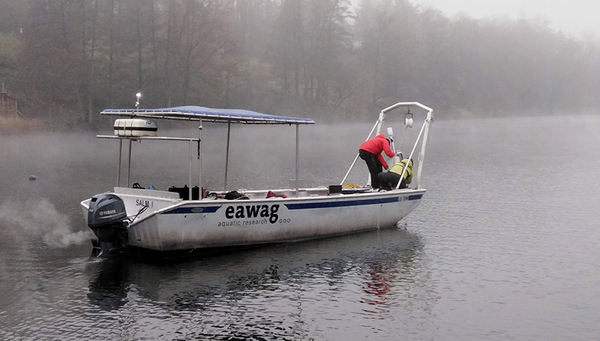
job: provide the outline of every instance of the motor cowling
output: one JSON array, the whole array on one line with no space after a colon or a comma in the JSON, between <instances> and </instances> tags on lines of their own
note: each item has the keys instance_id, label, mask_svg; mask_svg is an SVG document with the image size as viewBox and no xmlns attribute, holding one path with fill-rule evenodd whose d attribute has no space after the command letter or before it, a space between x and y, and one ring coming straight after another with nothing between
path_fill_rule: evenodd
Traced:
<instances>
[{"instance_id":1,"label":"motor cowling","mask_svg":"<svg viewBox=\"0 0 600 341\"><path fill-rule=\"evenodd\" d=\"M122 199L116 195L107 193L96 195L91 198L88 210L88 227L90 227L98 239L102 250L101 255L106 255L109 253L113 253L127 246L127 215L124 203Z\"/></svg>"},{"instance_id":2,"label":"motor cowling","mask_svg":"<svg viewBox=\"0 0 600 341\"><path fill-rule=\"evenodd\" d=\"M91 229L111 225L115 223L121 223L127 216L124 203L121 198L113 194L99 194L92 197L89 205L88 214L88 225Z\"/></svg>"}]
</instances>

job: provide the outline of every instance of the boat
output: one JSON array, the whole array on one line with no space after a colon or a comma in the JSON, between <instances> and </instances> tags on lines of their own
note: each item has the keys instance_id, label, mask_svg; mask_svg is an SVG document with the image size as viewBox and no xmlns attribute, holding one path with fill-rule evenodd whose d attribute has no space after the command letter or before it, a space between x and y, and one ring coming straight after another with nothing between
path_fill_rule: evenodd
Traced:
<instances>
[{"instance_id":1,"label":"boat","mask_svg":"<svg viewBox=\"0 0 600 341\"><path fill-rule=\"evenodd\" d=\"M299 178L299 127L315 124L313 119L271 115L240 109L220 109L192 106L152 109L140 109L138 100L134 109L105 109L100 115L124 117L114 120L114 135L96 135L100 139L119 141L117 181L112 191L97 194L80 202L87 225L96 236L92 241L94 254L101 257L132 251L138 254L171 255L204 253L278 243L294 242L341 235L396 226L419 205L426 191L420 184L429 130L433 120L433 109L417 102L400 102L381 110L366 139L384 133L384 127L391 121L403 126L405 134L417 121L422 125L411 145L407 158L414 161L413 180L406 189L397 187L387 191L376 191L370 187L369 180L363 186L347 182L352 170L357 167L358 153L340 182L307 188ZM245 189L227 190L231 124L254 125L294 125L296 134L295 175L288 188ZM152 141L160 143L185 143L189 145L188 183L181 187L173 186L166 190L142 187L135 183L130 188L131 170L131 146L134 141L142 143ZM227 151L225 157L224 188L212 188L203 181L202 170L203 157L202 130L219 124L227 124ZM157 122L163 120L189 121L199 125L197 137L159 136ZM395 147L392 125L385 130L396 155L394 163L404 157ZM395 121L388 119L402 110L407 110L403 119L397 114ZM410 108L415 108L422 115L417 120ZM122 168L126 168L126 176L122 174ZM127 185L122 187L123 176Z\"/></svg>"}]
</instances>

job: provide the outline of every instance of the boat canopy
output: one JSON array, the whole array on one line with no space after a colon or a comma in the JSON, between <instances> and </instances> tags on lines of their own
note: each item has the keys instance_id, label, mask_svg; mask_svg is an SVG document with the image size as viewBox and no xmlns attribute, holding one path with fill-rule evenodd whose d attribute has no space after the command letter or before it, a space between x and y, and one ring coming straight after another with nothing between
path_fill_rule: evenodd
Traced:
<instances>
[{"instance_id":1,"label":"boat canopy","mask_svg":"<svg viewBox=\"0 0 600 341\"><path fill-rule=\"evenodd\" d=\"M129 139L129 159L131 156L131 140L173 140L190 142L190 157L189 180L191 185L192 171L192 142L198 142L198 183L202 185L201 142L202 123L208 122L228 124L224 186L227 190L227 184L229 157L229 152L231 124L235 123L240 124L295 125L296 131L296 171L295 186L298 191L299 165L299 125L304 124L314 124L313 119L271 115L240 109L220 109L195 106L180 106L178 107L151 109L106 109L101 112L102 115L118 116L136 118L182 120L187 121L201 121L199 128L199 137L190 139L183 138L147 136L113 136L97 135L101 138L116 138L120 139L119 160L119 169L117 179L117 186L120 186L120 178L122 147L123 139ZM129 176L131 164L130 159L127 165L127 183L129 183ZM192 197L190 184L190 198Z\"/></svg>"},{"instance_id":2,"label":"boat canopy","mask_svg":"<svg viewBox=\"0 0 600 341\"><path fill-rule=\"evenodd\" d=\"M185 120L221 123L260 124L312 124L316 123L312 119L271 115L240 109L220 109L195 106L181 106L177 107L156 109L105 109L100 113L103 115L127 116L160 119Z\"/></svg>"}]
</instances>

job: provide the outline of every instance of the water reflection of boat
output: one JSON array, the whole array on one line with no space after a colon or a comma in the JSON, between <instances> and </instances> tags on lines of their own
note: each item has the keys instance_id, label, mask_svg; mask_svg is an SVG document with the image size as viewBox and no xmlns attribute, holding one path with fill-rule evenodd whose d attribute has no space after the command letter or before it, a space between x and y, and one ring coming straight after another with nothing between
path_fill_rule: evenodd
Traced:
<instances>
[{"instance_id":1,"label":"water reflection of boat","mask_svg":"<svg viewBox=\"0 0 600 341\"><path fill-rule=\"evenodd\" d=\"M410 188L398 188L388 191L374 192L368 186L348 189L342 187L356 162L357 156L340 184L305 189L299 180L298 163L299 125L315 123L310 119L268 115L242 110L227 110L196 107L181 107L161 109L103 110L102 114L132 117L115 121L115 135L99 135L100 138L113 139L120 141L117 185L113 192L95 195L81 203L86 221L97 237L102 256L118 250L130 249L155 252L163 254L197 251L203 252L256 245L297 241L352 233L394 226L418 206L426 190L419 186L429 129L432 119L432 109L415 102L401 102L382 110L368 137L382 133L388 115L395 114L399 108L409 108L403 125L411 128L414 121L410 108L415 107L426 111L420 131L407 158L415 158L415 176ZM156 136L157 125L149 118L200 121L200 135L203 123L252 124L296 125L296 173L290 189L239 190L235 191L198 189L191 186L193 163L198 163L197 183L202 184L202 159L201 136L193 138ZM129 143L127 166L127 184L130 178L131 152L131 141L178 141L190 144L189 187L171 187L168 192L137 186L133 188L120 187L123 140ZM227 168L229 156L229 135L228 131L226 163L224 174L227 188ZM386 131L390 138L394 133L390 125Z\"/></svg>"},{"instance_id":2,"label":"water reflection of boat","mask_svg":"<svg viewBox=\"0 0 600 341\"><path fill-rule=\"evenodd\" d=\"M89 284L89 290L87 296L90 302L103 310L108 311L117 310L126 304L129 287L129 264L124 260L116 258L101 263L97 263L92 266L100 268L93 277Z\"/></svg>"},{"instance_id":3,"label":"water reflection of boat","mask_svg":"<svg viewBox=\"0 0 600 341\"><path fill-rule=\"evenodd\" d=\"M371 305L391 303L399 298L394 298L390 288L408 283L402 291L410 291L410 286L422 286L416 279L412 269L415 256L423 248L419 236L402 229L385 229L375 233L354 234L331 239L323 239L300 244L292 243L252 249L244 252L235 252L177 262L141 263L129 257L114 258L99 262L91 262L87 271L92 273L90 280L88 298L92 304L104 310L118 310L127 303L129 292L133 291L152 304L159 304L169 311L194 311L216 306L226 305L232 298L240 299L245 296L253 296L286 287L284 295L302 294L304 282L309 287L316 283L328 283L329 288L349 281L364 288L364 302ZM388 297L390 302L383 302L384 297ZM386 287L385 293L380 289Z\"/></svg>"}]
</instances>

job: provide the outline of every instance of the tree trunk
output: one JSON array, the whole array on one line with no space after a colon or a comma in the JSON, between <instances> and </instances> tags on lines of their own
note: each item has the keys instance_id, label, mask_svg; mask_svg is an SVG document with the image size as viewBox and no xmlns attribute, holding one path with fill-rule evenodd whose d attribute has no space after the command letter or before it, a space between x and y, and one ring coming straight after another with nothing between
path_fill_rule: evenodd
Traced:
<instances>
[{"instance_id":1,"label":"tree trunk","mask_svg":"<svg viewBox=\"0 0 600 341\"><path fill-rule=\"evenodd\" d=\"M143 84L143 76L142 72L143 68L143 58L142 54L143 42L141 28L141 10L142 12L141 0L136 0L136 26L138 42L138 90L142 92Z\"/></svg>"},{"instance_id":2,"label":"tree trunk","mask_svg":"<svg viewBox=\"0 0 600 341\"><path fill-rule=\"evenodd\" d=\"M167 107L171 107L172 99L172 83L171 68L170 64L171 60L171 50L172 28L173 2L173 0L170 0L169 3L167 23L167 37L166 46L165 69L165 74L167 89L166 88L167 103Z\"/></svg>"},{"instance_id":3,"label":"tree trunk","mask_svg":"<svg viewBox=\"0 0 600 341\"><path fill-rule=\"evenodd\" d=\"M156 31L155 12L155 0L151 0L151 31L152 47L153 55L154 69L158 74L158 58L156 44L156 39L155 35Z\"/></svg>"},{"instance_id":4,"label":"tree trunk","mask_svg":"<svg viewBox=\"0 0 600 341\"><path fill-rule=\"evenodd\" d=\"M81 55L80 59L81 59L80 65L87 68L87 42L86 35L87 31L86 22L86 15L85 4L86 0L81 0L80 3L81 29L81 38L82 48ZM82 117L83 122L88 122L88 117L87 112L85 108L86 99L89 98L89 85L87 77L84 76L84 70L78 70L77 76L80 77L81 81L79 89L79 99L81 106L80 110Z\"/></svg>"},{"instance_id":5,"label":"tree trunk","mask_svg":"<svg viewBox=\"0 0 600 341\"><path fill-rule=\"evenodd\" d=\"M97 16L98 8L98 0L94 0L94 7L92 15L92 37L89 64L88 73L89 71L88 80L88 121L90 124L93 123L93 108L94 86L95 53L96 33Z\"/></svg>"},{"instance_id":6,"label":"tree trunk","mask_svg":"<svg viewBox=\"0 0 600 341\"><path fill-rule=\"evenodd\" d=\"M108 77L108 87L109 107L113 108L113 95L112 91L113 87L113 75L114 53L114 10L115 0L110 0L110 4L109 27L109 54Z\"/></svg>"}]
</instances>

